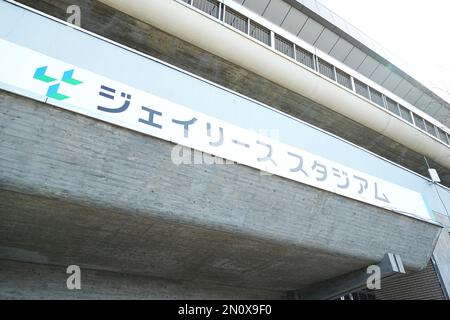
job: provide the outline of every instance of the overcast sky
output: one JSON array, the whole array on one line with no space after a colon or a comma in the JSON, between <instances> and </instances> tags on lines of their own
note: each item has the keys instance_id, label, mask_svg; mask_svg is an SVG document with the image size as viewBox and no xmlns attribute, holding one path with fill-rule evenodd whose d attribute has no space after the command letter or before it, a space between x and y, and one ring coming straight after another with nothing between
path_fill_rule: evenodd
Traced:
<instances>
[{"instance_id":1,"label":"overcast sky","mask_svg":"<svg viewBox=\"0 0 450 320\"><path fill-rule=\"evenodd\" d=\"M450 102L450 1L446 0L318 0L324 5L349 22L377 42L423 77L434 83L434 91Z\"/></svg>"}]
</instances>

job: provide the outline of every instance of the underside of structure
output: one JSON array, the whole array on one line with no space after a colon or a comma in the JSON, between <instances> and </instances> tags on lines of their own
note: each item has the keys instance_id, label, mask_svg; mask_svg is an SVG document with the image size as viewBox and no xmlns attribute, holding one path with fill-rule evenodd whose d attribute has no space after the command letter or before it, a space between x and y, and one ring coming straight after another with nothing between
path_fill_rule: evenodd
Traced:
<instances>
[{"instance_id":1,"label":"underside of structure","mask_svg":"<svg viewBox=\"0 0 450 320\"><path fill-rule=\"evenodd\" d=\"M439 226L397 214L275 176L262 175L258 170L235 164L205 167L197 165L174 165L170 159L172 144L13 95L1 91L2 153L0 247L1 259L58 266L79 265L83 268L163 278L228 287L251 289L248 298L285 296L286 292L341 275L381 261L386 252L395 252L403 257L403 262L408 270L420 270L428 261L440 230ZM4 287L0 295L7 297L21 289ZM2 267L2 275L7 274L10 263ZM355 227L348 233L348 225ZM1 279L6 284L13 280Z\"/></svg>"}]
</instances>

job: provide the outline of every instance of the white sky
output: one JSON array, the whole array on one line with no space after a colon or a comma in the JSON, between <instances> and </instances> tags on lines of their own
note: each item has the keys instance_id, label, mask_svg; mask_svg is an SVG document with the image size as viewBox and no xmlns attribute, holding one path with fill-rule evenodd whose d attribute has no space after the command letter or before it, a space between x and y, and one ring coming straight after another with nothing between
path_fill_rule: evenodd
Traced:
<instances>
[{"instance_id":1,"label":"white sky","mask_svg":"<svg viewBox=\"0 0 450 320\"><path fill-rule=\"evenodd\" d=\"M402 61L415 72L412 76L419 74L422 79L426 79L434 84L433 90L450 103L450 1L446 0L318 0L323 4L377 42L388 51Z\"/></svg>"}]
</instances>

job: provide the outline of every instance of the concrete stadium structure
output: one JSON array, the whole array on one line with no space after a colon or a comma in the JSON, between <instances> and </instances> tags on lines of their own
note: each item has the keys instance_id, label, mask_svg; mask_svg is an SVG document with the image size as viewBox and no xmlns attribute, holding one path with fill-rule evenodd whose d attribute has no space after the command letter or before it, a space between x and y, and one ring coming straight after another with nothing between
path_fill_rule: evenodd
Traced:
<instances>
[{"instance_id":1,"label":"concrete stadium structure","mask_svg":"<svg viewBox=\"0 0 450 320\"><path fill-rule=\"evenodd\" d=\"M449 104L375 43L316 1L276 0L136 0L130 1L108 0L0 1L0 299L338 299L448 299L450 292L450 153ZM381 290L366 292L367 266L379 265L382 277ZM68 290L66 269L73 264L81 268L81 290ZM81 27L66 22L74 5L80 9ZM270 146L269 151L250 157L251 151ZM436 169L441 181L430 178L429 168ZM259 132L276 132L276 138ZM107 107L107 100L119 101ZM182 156L181 164L173 159Z\"/></svg>"}]
</instances>

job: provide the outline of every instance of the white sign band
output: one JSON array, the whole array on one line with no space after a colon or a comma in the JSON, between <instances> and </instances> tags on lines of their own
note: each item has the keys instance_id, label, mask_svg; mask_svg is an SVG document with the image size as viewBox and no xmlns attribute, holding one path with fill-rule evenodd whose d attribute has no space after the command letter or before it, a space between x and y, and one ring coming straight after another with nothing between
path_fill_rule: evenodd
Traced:
<instances>
[{"instance_id":1,"label":"white sign band","mask_svg":"<svg viewBox=\"0 0 450 320\"><path fill-rule=\"evenodd\" d=\"M0 86L5 89L35 98L38 97L50 104L78 113L152 136L166 140L299 182L373 205L424 219L430 221L430 214L420 193L378 178L281 142L190 109L162 98L100 75L91 72L5 40L0 40L0 51L2 55L0 62Z\"/></svg>"}]
</instances>

